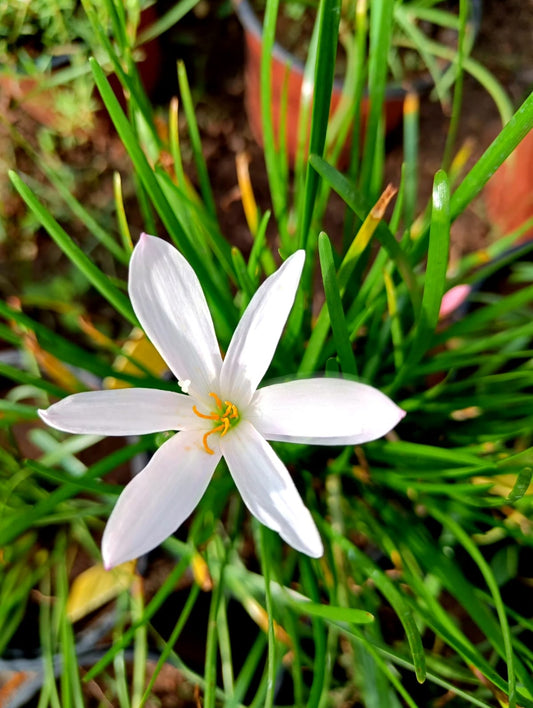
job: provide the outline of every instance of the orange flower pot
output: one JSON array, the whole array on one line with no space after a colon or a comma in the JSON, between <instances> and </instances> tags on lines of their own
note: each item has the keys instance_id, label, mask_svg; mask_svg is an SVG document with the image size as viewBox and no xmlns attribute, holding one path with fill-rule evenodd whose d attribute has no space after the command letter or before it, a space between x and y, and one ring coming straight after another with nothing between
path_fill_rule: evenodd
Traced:
<instances>
[{"instance_id":1,"label":"orange flower pot","mask_svg":"<svg viewBox=\"0 0 533 708\"><path fill-rule=\"evenodd\" d=\"M508 234L517 229L528 220L533 218L533 130L528 133L511 154L495 173L486 186L484 192L484 197L490 222L504 235ZM521 237L522 241L533 238L533 225Z\"/></svg>"},{"instance_id":2,"label":"orange flower pot","mask_svg":"<svg viewBox=\"0 0 533 708\"><path fill-rule=\"evenodd\" d=\"M286 142L290 165L294 164L298 142L298 129L301 93L304 76L304 64L277 42L274 43L271 60L272 98L272 117L275 134L278 138L282 116L282 98L285 91L285 85L288 81L286 133ZM263 133L261 113L260 84L260 71L262 47L262 25L252 8L248 0L235 0L235 9L244 30L246 49L245 82L245 104L251 130L256 141L263 146ZM401 123L403 112L403 104L407 91L404 87L390 85L387 91L385 106L386 132L391 132ZM330 115L334 114L340 102L342 91L342 81L335 80L333 87ZM369 101L364 98L361 107L361 123L363 132L368 113ZM414 88L420 90L430 85L428 78L424 77ZM349 151L349 142L340 161L347 164Z\"/></svg>"},{"instance_id":3,"label":"orange flower pot","mask_svg":"<svg viewBox=\"0 0 533 708\"><path fill-rule=\"evenodd\" d=\"M285 91L285 85L288 81L286 132L285 137L290 164L294 164L298 141L298 131L300 103L304 73L304 64L276 41L273 47L271 61L272 118L275 134L278 138L282 116L282 97ZM246 48L245 83L245 103L252 133L258 144L263 145L263 133L261 113L260 84L260 71L262 47L262 26L251 5L250 0L233 0L235 9L244 31ZM425 73L402 85L390 84L387 88L384 107L386 133L390 133L399 126L402 120L404 99L408 92L422 93L428 90L433 84L429 73ZM330 115L334 114L339 104L342 93L342 81L335 80L333 87L330 109ZM471 9L471 23L475 37L480 21L480 0L474 0ZM364 134L369 108L369 101L364 97L360 107L361 117L361 133ZM349 157L349 140L340 159L340 164L347 164Z\"/></svg>"}]
</instances>

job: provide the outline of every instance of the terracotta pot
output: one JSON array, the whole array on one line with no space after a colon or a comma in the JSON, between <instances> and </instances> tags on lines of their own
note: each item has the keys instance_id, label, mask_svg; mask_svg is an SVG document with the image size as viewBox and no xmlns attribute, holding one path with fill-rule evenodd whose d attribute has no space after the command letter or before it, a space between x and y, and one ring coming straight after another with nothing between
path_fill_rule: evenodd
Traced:
<instances>
[{"instance_id":1,"label":"terracotta pot","mask_svg":"<svg viewBox=\"0 0 533 708\"><path fill-rule=\"evenodd\" d=\"M290 163L294 164L297 147L298 120L301 92L304 74L304 64L279 44L275 42L272 53L272 116L275 133L278 136L281 119L281 104L284 85L288 75L288 95L286 129L286 142ZM258 143L263 146L263 135L261 115L260 84L260 69L262 45L262 25L252 8L249 0L233 0L237 15L244 29L246 48L245 87L245 98L246 108L252 133ZM385 131L390 134L402 121L404 100L408 92L421 93L427 91L433 84L428 72L402 86L398 84L390 84L387 89L384 108L385 114ZM334 113L340 101L342 93L342 81L334 81L330 110L330 116ZM480 0L474 0L471 9L471 20L475 34L479 25L480 17ZM365 125L369 109L369 99L364 98L361 105L361 133L364 134ZM347 165L349 153L349 142L339 162Z\"/></svg>"},{"instance_id":2,"label":"terracotta pot","mask_svg":"<svg viewBox=\"0 0 533 708\"><path fill-rule=\"evenodd\" d=\"M272 116L275 134L279 134L282 111L281 105L285 82L288 76L288 95L286 129L286 144L290 163L294 164L297 148L298 119L302 86L304 74L304 64L279 44L275 42L272 53ZM245 98L246 108L252 133L258 143L263 146L263 135L261 113L260 86L260 69L262 46L262 25L252 8L248 0L235 0L235 10L244 29L246 48L245 84ZM385 109L386 113L386 131L391 132L401 123L403 112L403 102L407 91L399 86L391 86L387 92ZM335 111L340 101L342 90L342 83L336 79L333 88L330 110L331 116ZM362 131L368 114L369 102L365 97L361 106ZM350 145L346 145L346 156L340 158L342 162L346 161ZM425 78L425 84L430 85Z\"/></svg>"},{"instance_id":3,"label":"terracotta pot","mask_svg":"<svg viewBox=\"0 0 533 708\"><path fill-rule=\"evenodd\" d=\"M524 138L508 158L495 173L486 186L484 192L484 197L490 222L504 235L508 234L517 229L528 220L533 218L533 129ZM521 237L521 241L533 239L533 226Z\"/></svg>"},{"instance_id":4,"label":"terracotta pot","mask_svg":"<svg viewBox=\"0 0 533 708\"><path fill-rule=\"evenodd\" d=\"M278 137L282 115L282 97L285 83L288 79L286 134L287 149L290 165L294 164L298 143L298 121L301 93L304 75L304 64L279 44L275 42L272 53L271 69L272 75L272 117L275 134ZM235 0L235 10L244 29L246 48L245 83L245 99L246 109L252 134L259 145L263 146L263 134L261 112L260 85L260 72L262 45L262 25L252 8L248 0ZM387 94L386 107L386 129L389 133L401 123L403 112L403 102L407 91L399 87L391 87ZM330 110L330 116L334 113L340 101L343 86L338 80L334 82ZM363 130L368 113L368 100L364 99L361 108L361 119ZM342 162L347 162L350 145L346 145L346 155L340 158Z\"/></svg>"}]
</instances>

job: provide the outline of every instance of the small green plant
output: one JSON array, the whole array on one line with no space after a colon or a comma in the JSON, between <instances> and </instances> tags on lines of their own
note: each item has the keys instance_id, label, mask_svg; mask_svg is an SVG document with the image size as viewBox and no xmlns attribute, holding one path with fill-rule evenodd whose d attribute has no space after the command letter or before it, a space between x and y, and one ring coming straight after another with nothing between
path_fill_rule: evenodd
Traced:
<instances>
[{"instance_id":1,"label":"small green plant","mask_svg":"<svg viewBox=\"0 0 533 708\"><path fill-rule=\"evenodd\" d=\"M94 94L94 81L88 66L89 56L97 56L102 65L106 65L106 56L101 43L101 35L108 36L113 30L113 23L119 21L105 0L86 0L85 6L76 0L31 0L3 1L0 5L0 73L10 78L4 83L6 92L13 91L14 101L46 107L37 109L39 117L47 115L43 122L64 137L83 134L92 124L97 105ZM125 30L134 46L141 11L148 3L132 0L123 4L121 12ZM94 26L87 18L87 11L92 11L98 18L98 26ZM16 81L19 87L12 89Z\"/></svg>"}]
</instances>

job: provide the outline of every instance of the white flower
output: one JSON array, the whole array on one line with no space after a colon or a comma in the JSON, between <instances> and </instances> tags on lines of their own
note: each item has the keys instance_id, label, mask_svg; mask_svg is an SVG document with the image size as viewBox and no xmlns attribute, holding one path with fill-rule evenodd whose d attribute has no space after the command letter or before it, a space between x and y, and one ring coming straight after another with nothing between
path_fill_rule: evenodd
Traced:
<instances>
[{"instance_id":1,"label":"white flower","mask_svg":"<svg viewBox=\"0 0 533 708\"><path fill-rule=\"evenodd\" d=\"M256 292L237 327L223 361L220 352L213 324L198 278L184 257L165 241L143 234L132 255L129 277L129 292L134 309L145 331L187 394L163 390L131 388L72 394L39 414L48 425L67 432L122 436L179 430L155 452L147 466L125 487L107 523L102 542L104 565L109 568L146 553L174 533L198 504L222 455L249 510L266 526L278 532L288 544L311 557L321 557L323 548L319 533L288 472L266 440L333 445L359 444L384 436L405 414L387 396L369 386L338 378L316 378L290 381L257 388L271 361L294 300L304 262L304 251L295 252Z\"/></svg>"}]
</instances>

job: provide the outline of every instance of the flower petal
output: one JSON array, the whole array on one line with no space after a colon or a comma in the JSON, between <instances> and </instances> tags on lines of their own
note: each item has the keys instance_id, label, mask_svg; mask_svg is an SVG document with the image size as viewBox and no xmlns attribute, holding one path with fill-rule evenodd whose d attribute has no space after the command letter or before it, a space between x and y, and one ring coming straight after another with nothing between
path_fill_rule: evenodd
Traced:
<instances>
[{"instance_id":1,"label":"flower petal","mask_svg":"<svg viewBox=\"0 0 533 708\"><path fill-rule=\"evenodd\" d=\"M379 438L395 427L405 414L391 399L373 387L341 378L313 378L270 385L256 391L246 417L266 439L270 440L329 445L359 444Z\"/></svg>"},{"instance_id":2,"label":"flower petal","mask_svg":"<svg viewBox=\"0 0 533 708\"><path fill-rule=\"evenodd\" d=\"M110 568L121 563L138 557L154 548L174 532L191 513L202 497L220 458L220 454L207 455L202 443L201 435L197 432L187 430L175 435L158 449L146 467L125 487L107 523L102 540L102 553L105 567Z\"/></svg>"},{"instance_id":3,"label":"flower petal","mask_svg":"<svg viewBox=\"0 0 533 708\"><path fill-rule=\"evenodd\" d=\"M212 320L202 288L194 271L183 256L170 244L159 238L143 234L132 255L129 276L129 292L133 307L146 333L179 381L191 381L190 392L204 399L209 392L215 390L221 365L221 358Z\"/></svg>"},{"instance_id":4,"label":"flower petal","mask_svg":"<svg viewBox=\"0 0 533 708\"><path fill-rule=\"evenodd\" d=\"M323 546L317 529L309 511L305 506L287 470L270 446L248 421L243 420L227 435L220 438L220 448L225 458L236 485L246 505L252 514L266 526L278 532L281 537L294 548L312 557L320 557L323 553Z\"/></svg>"},{"instance_id":5,"label":"flower petal","mask_svg":"<svg viewBox=\"0 0 533 708\"><path fill-rule=\"evenodd\" d=\"M223 363L220 378L221 396L241 406L247 405L270 364L293 303L303 268L305 256L304 250L300 250L287 259L281 267L265 281L255 294L236 328Z\"/></svg>"},{"instance_id":6,"label":"flower petal","mask_svg":"<svg viewBox=\"0 0 533 708\"><path fill-rule=\"evenodd\" d=\"M466 301L472 292L472 286L465 284L458 284L443 294L438 317L441 320L448 318L460 308Z\"/></svg>"},{"instance_id":7,"label":"flower petal","mask_svg":"<svg viewBox=\"0 0 533 708\"><path fill-rule=\"evenodd\" d=\"M100 435L136 435L171 430L178 430L188 427L199 428L199 420L192 410L193 400L188 396L170 391L140 388L120 389L85 392L71 395L52 405L46 410L39 410L39 415L47 425L69 433L86 433Z\"/></svg>"}]
</instances>

